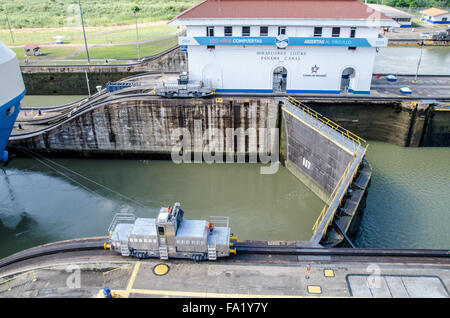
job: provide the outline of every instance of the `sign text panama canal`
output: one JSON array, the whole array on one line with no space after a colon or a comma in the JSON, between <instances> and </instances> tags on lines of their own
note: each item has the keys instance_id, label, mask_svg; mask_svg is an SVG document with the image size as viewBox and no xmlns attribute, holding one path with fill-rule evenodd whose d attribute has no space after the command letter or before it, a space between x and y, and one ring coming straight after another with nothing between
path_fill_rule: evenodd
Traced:
<instances>
[{"instance_id":1,"label":"sign text panama canal","mask_svg":"<svg viewBox=\"0 0 450 318\"><path fill-rule=\"evenodd\" d=\"M302 56L306 56L306 52L302 51L295 51L275 50L266 50L262 51L257 51L255 55L259 56L262 61L300 61Z\"/></svg>"}]
</instances>

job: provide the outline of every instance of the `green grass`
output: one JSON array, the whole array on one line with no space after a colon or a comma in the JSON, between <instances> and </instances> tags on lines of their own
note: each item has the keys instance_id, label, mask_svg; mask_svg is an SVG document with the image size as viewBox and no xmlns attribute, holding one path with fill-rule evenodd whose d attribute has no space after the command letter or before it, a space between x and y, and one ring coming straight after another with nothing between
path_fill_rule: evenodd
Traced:
<instances>
[{"instance_id":1,"label":"green grass","mask_svg":"<svg viewBox=\"0 0 450 318\"><path fill-rule=\"evenodd\" d=\"M0 30L0 41L10 46L24 45L30 43L55 43L54 35L64 36L63 41L65 43L76 44L83 44L84 42L83 36L81 28L77 30L69 31L64 30L46 29L32 31L26 30L17 30L13 32L14 42L13 44L10 34L8 30ZM135 25L131 25L127 28L115 29L107 28L94 30L87 28L86 33L88 44L111 43L137 41ZM177 32L177 28L169 26L162 24L164 25L144 26L138 26L139 37L140 41L173 35Z\"/></svg>"},{"instance_id":2,"label":"green grass","mask_svg":"<svg viewBox=\"0 0 450 318\"><path fill-rule=\"evenodd\" d=\"M69 47L44 47L40 49L41 55L42 56L35 57L37 56L27 57L26 58L25 51L23 48L12 48L12 49L16 54L18 59L23 59L27 58L30 60L42 58L49 59L53 59L63 57L69 54L74 51L72 50L75 48Z\"/></svg>"},{"instance_id":3,"label":"green grass","mask_svg":"<svg viewBox=\"0 0 450 318\"><path fill-rule=\"evenodd\" d=\"M82 0L81 3L85 25L88 26L99 26L122 25L135 23L135 17L131 10L132 6L138 5L141 10L137 14L139 22L147 22L171 19L179 13L201 1L199 0ZM5 0L0 3L0 7L6 11L0 13L0 28L4 29L8 27L4 12L6 12L12 27L17 28L54 27L76 26L80 25L80 17L77 0Z\"/></svg>"},{"instance_id":4,"label":"green grass","mask_svg":"<svg viewBox=\"0 0 450 318\"><path fill-rule=\"evenodd\" d=\"M103 47L93 48L89 50L89 54L91 59L118 59L137 58L137 47L134 43L133 45L129 45L109 46ZM147 56L159 53L174 46L178 44L178 40L175 36L174 38L164 39L146 43L140 45L140 57ZM84 52L73 58L75 59L86 59L86 53Z\"/></svg>"}]
</instances>

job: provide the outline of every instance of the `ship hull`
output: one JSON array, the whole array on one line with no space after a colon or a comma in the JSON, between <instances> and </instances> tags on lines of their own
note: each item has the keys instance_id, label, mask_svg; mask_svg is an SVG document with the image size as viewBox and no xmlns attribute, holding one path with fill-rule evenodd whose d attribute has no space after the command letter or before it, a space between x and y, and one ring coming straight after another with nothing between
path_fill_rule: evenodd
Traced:
<instances>
[{"instance_id":1,"label":"ship hull","mask_svg":"<svg viewBox=\"0 0 450 318\"><path fill-rule=\"evenodd\" d=\"M20 111L20 104L22 99L25 95L25 88L16 54L1 42L0 43L0 162L6 162L8 159L8 153L5 149L7 145L10 135L14 127L15 122Z\"/></svg>"}]
</instances>

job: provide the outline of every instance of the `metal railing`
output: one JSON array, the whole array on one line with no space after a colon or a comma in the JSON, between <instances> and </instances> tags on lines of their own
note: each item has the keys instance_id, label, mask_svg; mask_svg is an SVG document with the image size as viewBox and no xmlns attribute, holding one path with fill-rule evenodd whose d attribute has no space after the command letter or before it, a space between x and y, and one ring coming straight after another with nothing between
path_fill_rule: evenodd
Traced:
<instances>
[{"instance_id":1,"label":"metal railing","mask_svg":"<svg viewBox=\"0 0 450 318\"><path fill-rule=\"evenodd\" d=\"M315 233L319 225L322 221L325 215L328 208L333 200L334 200L339 188L340 188L342 184L349 172L350 168L352 162L349 162L345 170L340 179L336 185L332 193L326 203L326 204L322 210L322 211L315 223L312 229Z\"/></svg>"},{"instance_id":2,"label":"metal railing","mask_svg":"<svg viewBox=\"0 0 450 318\"><path fill-rule=\"evenodd\" d=\"M108 233L111 233L119 223L134 223L134 222L136 218L134 214L132 213L116 213L108 229Z\"/></svg>"},{"instance_id":3,"label":"metal railing","mask_svg":"<svg viewBox=\"0 0 450 318\"><path fill-rule=\"evenodd\" d=\"M34 270L32 270L12 277L6 280L0 282L0 286L5 285L5 283L8 287L8 291L11 291L12 288L11 283L17 279L31 274L31 282L33 282L37 281L37 278L35 274Z\"/></svg>"},{"instance_id":4,"label":"metal railing","mask_svg":"<svg viewBox=\"0 0 450 318\"><path fill-rule=\"evenodd\" d=\"M215 224L213 225L219 224L227 227L228 229L229 225L229 217L223 216L210 216L210 223Z\"/></svg>"},{"instance_id":5,"label":"metal railing","mask_svg":"<svg viewBox=\"0 0 450 318\"><path fill-rule=\"evenodd\" d=\"M290 96L287 99L291 104L299 108L309 115L313 119L318 121L321 125L325 125L333 130L337 132L344 138L346 138L352 141L359 146L365 146L367 143L367 141L346 129L312 109L307 106L301 102Z\"/></svg>"},{"instance_id":6,"label":"metal railing","mask_svg":"<svg viewBox=\"0 0 450 318\"><path fill-rule=\"evenodd\" d=\"M311 118L319 123L319 130L324 125L330 128L329 135L332 129L341 135L344 139L344 144L346 139L350 140L357 146L354 150L353 161L349 162L347 166L322 210L315 223L314 224L312 229L315 234L320 225L324 220L325 216L334 202L338 199L339 203L333 210L322 230L322 236L323 238L329 225L333 220L337 209L341 203L344 195L347 191L341 191L341 196L337 198L340 188L348 189L358 171L358 166L351 172L352 164L357 160L356 155L358 150L363 146L364 155L368 147L367 141L346 129L312 109L294 98L290 96L287 99L289 103L301 109L304 113L308 114ZM352 173L351 177L345 182L350 173Z\"/></svg>"},{"instance_id":7,"label":"metal railing","mask_svg":"<svg viewBox=\"0 0 450 318\"><path fill-rule=\"evenodd\" d=\"M102 273L104 284L106 284L111 278L112 274L114 274L119 271L125 269L127 269L127 272L129 276L131 273L132 268L132 264L127 264ZM121 273L124 274L124 272Z\"/></svg>"},{"instance_id":8,"label":"metal railing","mask_svg":"<svg viewBox=\"0 0 450 318\"><path fill-rule=\"evenodd\" d=\"M337 193L340 187L343 186L343 183L350 171L351 162L349 163L344 173L341 178L332 194L327 202L313 227L314 234L316 232L319 225L323 220L326 213L331 204L336 198ZM337 210L337 206L332 212L324 227L322 231L322 237L324 237L327 229L330 224L333 220ZM355 169L348 181L345 185L345 189L347 189L353 181L355 176L359 169ZM340 204L346 191L342 191L341 195L338 200Z\"/></svg>"}]
</instances>

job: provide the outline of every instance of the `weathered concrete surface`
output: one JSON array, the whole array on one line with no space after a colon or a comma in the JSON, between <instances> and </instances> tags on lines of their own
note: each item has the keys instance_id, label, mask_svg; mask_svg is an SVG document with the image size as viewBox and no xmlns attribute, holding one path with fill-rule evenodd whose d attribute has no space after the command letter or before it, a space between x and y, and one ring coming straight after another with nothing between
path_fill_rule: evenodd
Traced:
<instances>
[{"instance_id":1,"label":"weathered concrete surface","mask_svg":"<svg viewBox=\"0 0 450 318\"><path fill-rule=\"evenodd\" d=\"M426 120L425 127L426 127L423 138L423 146L436 147L446 147L450 146L450 111L446 110L437 111L432 110Z\"/></svg>"},{"instance_id":2,"label":"weathered concrete surface","mask_svg":"<svg viewBox=\"0 0 450 318\"><path fill-rule=\"evenodd\" d=\"M78 297L89 298L102 296L103 286L109 286L118 297L156 297L244 298L253 297L263 298L286 297L409 297L413 298L430 297L449 297L450 274L448 262L437 264L433 262L407 265L407 259L400 259L395 262L385 262L386 259L368 260L326 257L319 259L307 256L272 259L266 256L242 261L221 260L223 261L197 263L190 261L171 260L164 262L170 269L164 276L158 276L153 271L154 267L162 262L158 259L148 259L140 262L133 259L114 256L78 257L74 256L70 259L49 261L38 263L0 274L1 281L32 270L37 280L33 281L32 274L24 275L12 281L9 290L7 284L0 284L0 297ZM307 265L312 265L307 278ZM175 310L180 312L182 307Z\"/></svg>"},{"instance_id":3,"label":"weathered concrete surface","mask_svg":"<svg viewBox=\"0 0 450 318\"><path fill-rule=\"evenodd\" d=\"M305 123L288 113L283 111L282 118L285 129L282 133L286 135L286 145L281 146L286 149L286 167L321 198L324 202L330 196L347 167L349 163L353 161L353 156L331 138L328 138Z\"/></svg>"},{"instance_id":4,"label":"weathered concrete surface","mask_svg":"<svg viewBox=\"0 0 450 318\"><path fill-rule=\"evenodd\" d=\"M70 72L56 73L49 69L47 72L23 73L23 77L27 92L27 95L88 95L88 87L86 81L86 74L83 72ZM118 81L126 77L142 73L140 72L93 72L89 71L88 74L90 90L91 94L96 93L96 86L101 85L103 88L107 82L112 81L110 82Z\"/></svg>"},{"instance_id":5,"label":"weathered concrete surface","mask_svg":"<svg viewBox=\"0 0 450 318\"><path fill-rule=\"evenodd\" d=\"M23 140L11 142L33 150L40 150L52 152L81 152L87 155L97 153L139 153L151 155L170 155L174 149L178 151L182 146L185 153L198 153L205 152L216 153L223 152L233 155L251 155L263 150L269 152L277 150L276 136L271 134L278 124L278 108L273 99L259 99L225 98L218 102L215 98L203 99L172 99L136 97L122 102L112 102L104 106L100 106L77 117L48 132L41 135ZM181 136L184 138L184 145Z\"/></svg>"},{"instance_id":6,"label":"weathered concrete surface","mask_svg":"<svg viewBox=\"0 0 450 318\"><path fill-rule=\"evenodd\" d=\"M304 100L308 106L364 139L382 141L401 146L420 146L429 106L421 102L379 101L373 100L369 102L359 101L322 101Z\"/></svg>"},{"instance_id":7,"label":"weathered concrete surface","mask_svg":"<svg viewBox=\"0 0 450 318\"><path fill-rule=\"evenodd\" d=\"M97 84L103 86L108 82L118 81L122 78L145 72L178 72L187 70L187 62L186 55L179 50L179 48L175 48L149 58L140 63L125 65L113 65L69 66L22 66L21 70L28 95L50 95L54 94L65 95L86 95L87 91L86 77L85 73L87 70L91 93L95 93Z\"/></svg>"}]
</instances>

